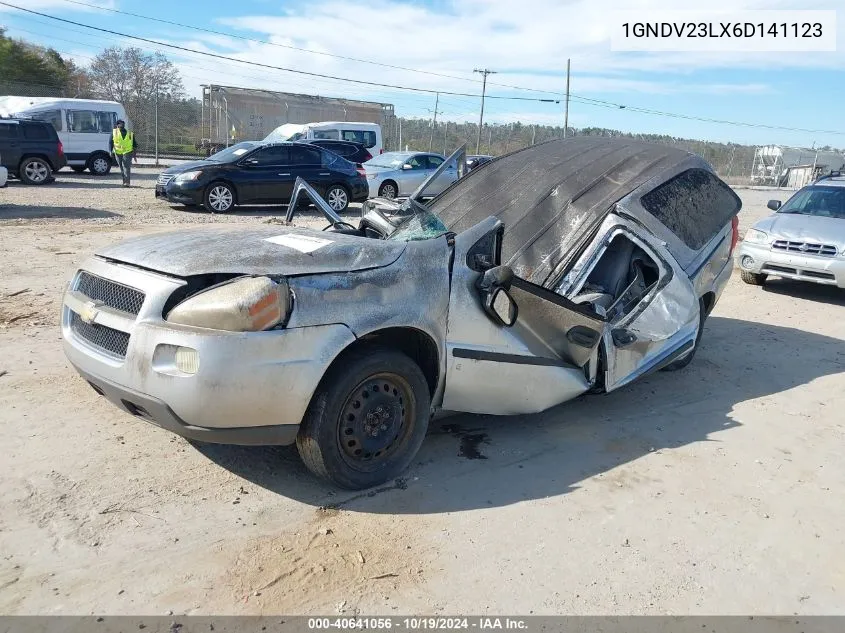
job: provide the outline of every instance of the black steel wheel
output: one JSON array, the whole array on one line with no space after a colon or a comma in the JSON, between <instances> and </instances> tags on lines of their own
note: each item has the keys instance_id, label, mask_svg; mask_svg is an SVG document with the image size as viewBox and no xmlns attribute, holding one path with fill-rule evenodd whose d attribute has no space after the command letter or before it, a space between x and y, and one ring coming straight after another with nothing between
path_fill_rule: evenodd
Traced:
<instances>
[{"instance_id":1,"label":"black steel wheel","mask_svg":"<svg viewBox=\"0 0 845 633\"><path fill-rule=\"evenodd\" d=\"M402 473L410 464L424 440L430 414L430 397L428 383L421 369L412 359L398 351L381 347L370 346L342 355L326 374L314 396L301 426L297 441L298 450L305 464L312 472L344 488L359 489L377 486Z\"/></svg>"}]
</instances>

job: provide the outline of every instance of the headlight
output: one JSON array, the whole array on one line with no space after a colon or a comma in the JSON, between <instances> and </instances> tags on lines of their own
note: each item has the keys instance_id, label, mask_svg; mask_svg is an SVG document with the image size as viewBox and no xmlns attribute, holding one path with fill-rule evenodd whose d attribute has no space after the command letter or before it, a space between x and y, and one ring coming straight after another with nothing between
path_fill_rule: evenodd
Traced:
<instances>
[{"instance_id":1,"label":"headlight","mask_svg":"<svg viewBox=\"0 0 845 633\"><path fill-rule=\"evenodd\" d=\"M372 173L369 173L365 174L367 179L369 180L374 179L378 177L378 174Z\"/></svg>"},{"instance_id":2,"label":"headlight","mask_svg":"<svg viewBox=\"0 0 845 633\"><path fill-rule=\"evenodd\" d=\"M752 243L768 243L768 234L762 231L752 228L747 231L743 240Z\"/></svg>"},{"instance_id":3,"label":"headlight","mask_svg":"<svg viewBox=\"0 0 845 633\"><path fill-rule=\"evenodd\" d=\"M267 330L286 320L291 306L289 287L285 281L276 282L266 277L248 277L237 279L208 289L197 294L176 305L166 316L167 321L184 325L228 331L242 332Z\"/></svg>"},{"instance_id":4,"label":"headlight","mask_svg":"<svg viewBox=\"0 0 845 633\"><path fill-rule=\"evenodd\" d=\"M174 180L180 182L195 180L201 176L203 172L200 170L185 172L176 176Z\"/></svg>"}]
</instances>

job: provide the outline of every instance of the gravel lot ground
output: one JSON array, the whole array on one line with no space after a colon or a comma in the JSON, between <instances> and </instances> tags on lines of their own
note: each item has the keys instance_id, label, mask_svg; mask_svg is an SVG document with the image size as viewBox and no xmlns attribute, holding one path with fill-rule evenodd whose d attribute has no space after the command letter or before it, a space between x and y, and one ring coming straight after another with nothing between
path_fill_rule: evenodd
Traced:
<instances>
[{"instance_id":1,"label":"gravel lot ground","mask_svg":"<svg viewBox=\"0 0 845 633\"><path fill-rule=\"evenodd\" d=\"M30 189L15 182L0 192L0 243L4 274L0 280L0 508L0 612L7 614L323 613L636 614L845 613L845 507L842 503L845 390L845 293L775 280L762 289L743 285L736 273L706 326L699 356L684 372L657 374L611 395L586 397L536 416L507 418L463 415L433 426L415 465L403 480L366 494L339 493L310 477L292 448L248 448L194 445L119 412L95 394L69 367L61 350L58 318L62 286L77 264L95 248L127 237L189 223L261 222L283 216L283 208L249 208L224 217L175 209L152 198L155 170L140 168L133 189L121 189L119 181L61 172L54 186ZM769 191L742 190L742 229L764 214ZM484 459L464 457L474 445ZM313 214L303 220L322 226Z\"/></svg>"}]
</instances>

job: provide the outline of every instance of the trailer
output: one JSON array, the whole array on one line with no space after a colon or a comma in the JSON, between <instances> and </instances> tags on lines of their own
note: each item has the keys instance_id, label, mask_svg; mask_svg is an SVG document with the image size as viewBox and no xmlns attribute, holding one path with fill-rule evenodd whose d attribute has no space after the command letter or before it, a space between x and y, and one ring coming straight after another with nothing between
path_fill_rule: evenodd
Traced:
<instances>
[{"instance_id":1,"label":"trailer","mask_svg":"<svg viewBox=\"0 0 845 633\"><path fill-rule=\"evenodd\" d=\"M785 187L791 183L810 181L821 175L845 168L845 155L839 152L773 145L757 147L752 166L751 180L752 184ZM796 175L791 175L791 171L796 171Z\"/></svg>"},{"instance_id":2,"label":"trailer","mask_svg":"<svg viewBox=\"0 0 845 633\"><path fill-rule=\"evenodd\" d=\"M203 85L202 114L202 138L196 149L208 154L240 141L263 139L274 130L285 124L302 124L320 121L349 121L377 123L385 129L390 129L395 119L394 106L389 104L256 89L216 85Z\"/></svg>"}]
</instances>

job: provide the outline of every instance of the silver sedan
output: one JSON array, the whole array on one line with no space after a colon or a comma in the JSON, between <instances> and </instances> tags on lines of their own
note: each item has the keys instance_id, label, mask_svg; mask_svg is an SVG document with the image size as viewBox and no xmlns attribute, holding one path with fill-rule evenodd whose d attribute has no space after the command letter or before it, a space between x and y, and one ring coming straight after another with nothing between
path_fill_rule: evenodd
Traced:
<instances>
[{"instance_id":1,"label":"silver sedan","mask_svg":"<svg viewBox=\"0 0 845 633\"><path fill-rule=\"evenodd\" d=\"M369 188L369 197L393 198L410 196L446 159L440 154L424 152L388 152L363 163ZM450 165L426 188L426 196L433 196L439 194L459 178L456 166Z\"/></svg>"}]
</instances>

